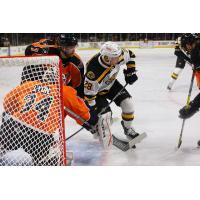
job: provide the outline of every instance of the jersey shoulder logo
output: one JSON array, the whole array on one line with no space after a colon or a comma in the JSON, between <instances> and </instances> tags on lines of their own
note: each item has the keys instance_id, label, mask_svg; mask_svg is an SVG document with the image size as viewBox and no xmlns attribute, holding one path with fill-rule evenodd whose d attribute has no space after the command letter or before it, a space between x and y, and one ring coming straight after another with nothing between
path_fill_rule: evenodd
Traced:
<instances>
[{"instance_id":1,"label":"jersey shoulder logo","mask_svg":"<svg viewBox=\"0 0 200 200\"><path fill-rule=\"evenodd\" d=\"M90 79L95 79L95 75L94 72L90 71L88 72L87 73L87 77Z\"/></svg>"}]
</instances>

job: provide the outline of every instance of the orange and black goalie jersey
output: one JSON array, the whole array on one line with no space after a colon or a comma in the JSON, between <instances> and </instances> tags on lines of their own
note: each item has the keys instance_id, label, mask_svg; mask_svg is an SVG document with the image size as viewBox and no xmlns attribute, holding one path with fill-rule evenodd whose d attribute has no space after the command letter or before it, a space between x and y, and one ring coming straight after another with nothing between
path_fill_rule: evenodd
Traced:
<instances>
[{"instance_id":1,"label":"orange and black goalie jersey","mask_svg":"<svg viewBox=\"0 0 200 200\"><path fill-rule=\"evenodd\" d=\"M69 55L67 55L64 59L61 55L61 51L59 47L57 46L53 40L46 39L42 39L30 45L25 49L25 56L40 55L55 55L59 56L62 61L63 67L63 68L64 85L68 85L71 86L77 90L77 92L78 96L83 97L84 95L84 86L83 82L84 78L84 65L79 55L75 52ZM35 77L31 77L26 73L30 70L25 67L24 68L22 76L22 83L27 80L34 81L36 80Z\"/></svg>"},{"instance_id":2,"label":"orange and black goalie jersey","mask_svg":"<svg viewBox=\"0 0 200 200\"><path fill-rule=\"evenodd\" d=\"M3 102L3 106L6 113L10 115L17 121L31 128L39 130L41 132L52 134L58 129L60 123L60 119L62 110L61 105L61 101L58 94L58 88L55 84L43 83L39 81L28 81L11 90L5 97ZM71 87L67 86L63 86L63 99L64 107L68 108L72 112L81 117L83 120L81 120L75 116L67 112L64 113L66 118L67 114L74 119L75 119L78 124L82 125L84 120L86 121L89 120L90 116L89 110L82 99L77 96L76 90Z\"/></svg>"}]
</instances>

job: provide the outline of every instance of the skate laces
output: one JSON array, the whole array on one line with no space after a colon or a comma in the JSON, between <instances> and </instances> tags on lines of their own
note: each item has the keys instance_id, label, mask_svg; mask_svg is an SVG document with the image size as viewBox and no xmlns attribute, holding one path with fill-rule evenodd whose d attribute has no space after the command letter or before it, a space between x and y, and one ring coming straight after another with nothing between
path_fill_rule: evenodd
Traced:
<instances>
[{"instance_id":1,"label":"skate laces","mask_svg":"<svg viewBox=\"0 0 200 200\"><path fill-rule=\"evenodd\" d=\"M136 133L134 128L130 127L132 128L127 128L127 135L131 135L134 136L138 134Z\"/></svg>"}]
</instances>

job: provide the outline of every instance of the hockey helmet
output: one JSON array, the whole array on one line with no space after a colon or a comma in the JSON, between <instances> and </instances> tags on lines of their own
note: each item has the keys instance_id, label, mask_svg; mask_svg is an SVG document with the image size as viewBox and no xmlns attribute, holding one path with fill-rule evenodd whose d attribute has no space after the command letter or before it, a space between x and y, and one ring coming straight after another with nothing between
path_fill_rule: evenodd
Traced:
<instances>
[{"instance_id":1,"label":"hockey helmet","mask_svg":"<svg viewBox=\"0 0 200 200\"><path fill-rule=\"evenodd\" d=\"M57 75L57 71L52 67L48 66L46 67L42 67L45 68L46 68L43 73L44 73L42 77L42 82L54 83L53 84L56 82Z\"/></svg>"},{"instance_id":2,"label":"hockey helmet","mask_svg":"<svg viewBox=\"0 0 200 200\"><path fill-rule=\"evenodd\" d=\"M74 35L75 34L68 34L63 33L59 34L57 38L57 42L58 46L76 46L78 44L78 40L77 39Z\"/></svg>"},{"instance_id":3,"label":"hockey helmet","mask_svg":"<svg viewBox=\"0 0 200 200\"><path fill-rule=\"evenodd\" d=\"M195 41L199 38L197 34L187 33L185 35L184 33L181 37L181 47L185 48L186 46L186 44L191 44L195 42L197 42Z\"/></svg>"},{"instance_id":4,"label":"hockey helmet","mask_svg":"<svg viewBox=\"0 0 200 200\"><path fill-rule=\"evenodd\" d=\"M112 42L107 42L103 44L100 50L100 54L103 56L106 56L110 58L118 57L122 54L122 50L116 43Z\"/></svg>"}]
</instances>

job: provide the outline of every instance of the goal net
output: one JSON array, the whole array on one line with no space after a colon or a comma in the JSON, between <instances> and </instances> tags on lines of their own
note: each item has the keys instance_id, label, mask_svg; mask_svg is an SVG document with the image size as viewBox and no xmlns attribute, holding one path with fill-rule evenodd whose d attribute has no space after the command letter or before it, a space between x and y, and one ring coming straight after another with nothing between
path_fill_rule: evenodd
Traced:
<instances>
[{"instance_id":1,"label":"goal net","mask_svg":"<svg viewBox=\"0 0 200 200\"><path fill-rule=\"evenodd\" d=\"M62 95L62 67L61 62L58 56L36 56L32 57L6 57L0 58L0 68L8 68L15 67L21 71L20 75L21 77L20 82L14 86L11 90L7 91L2 100L2 118L0 124L0 165L37 165L41 166L46 165L51 166L62 165L66 165L66 151L64 127L63 102Z\"/></svg>"}]
</instances>

